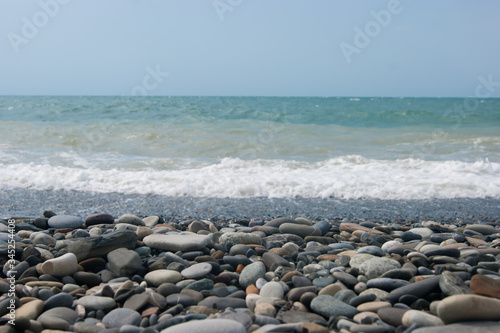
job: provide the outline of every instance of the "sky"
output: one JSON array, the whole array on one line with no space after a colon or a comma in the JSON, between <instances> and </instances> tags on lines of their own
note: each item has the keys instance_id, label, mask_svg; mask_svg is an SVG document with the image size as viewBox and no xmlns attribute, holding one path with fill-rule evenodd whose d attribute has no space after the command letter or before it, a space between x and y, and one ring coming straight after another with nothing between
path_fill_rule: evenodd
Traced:
<instances>
[{"instance_id":1,"label":"sky","mask_svg":"<svg viewBox=\"0 0 500 333\"><path fill-rule=\"evenodd\" d=\"M384 0L357 1L351 0L28 0L0 0L0 95L126 95L213 96L373 96L410 97L500 97L500 0L416 0L412 1Z\"/></svg>"}]
</instances>

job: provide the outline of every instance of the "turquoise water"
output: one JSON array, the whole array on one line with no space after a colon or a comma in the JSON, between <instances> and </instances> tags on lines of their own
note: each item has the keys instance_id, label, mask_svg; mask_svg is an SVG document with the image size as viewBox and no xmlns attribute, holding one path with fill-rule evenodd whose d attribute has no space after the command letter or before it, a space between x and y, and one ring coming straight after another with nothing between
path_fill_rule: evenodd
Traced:
<instances>
[{"instance_id":1,"label":"turquoise water","mask_svg":"<svg viewBox=\"0 0 500 333\"><path fill-rule=\"evenodd\" d=\"M0 171L0 185L11 188L62 189L98 192L144 193L178 196L243 197L314 197L410 199L415 198L500 197L500 99L400 98L165 97L5 97L0 97Z\"/></svg>"}]
</instances>

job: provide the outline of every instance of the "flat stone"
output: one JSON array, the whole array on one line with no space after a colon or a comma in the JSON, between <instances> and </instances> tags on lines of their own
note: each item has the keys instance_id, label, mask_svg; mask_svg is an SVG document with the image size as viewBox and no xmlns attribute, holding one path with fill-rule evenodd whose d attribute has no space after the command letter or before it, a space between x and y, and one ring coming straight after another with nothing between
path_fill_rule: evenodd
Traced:
<instances>
[{"instance_id":1,"label":"flat stone","mask_svg":"<svg viewBox=\"0 0 500 333\"><path fill-rule=\"evenodd\" d=\"M194 290L200 292L206 290L210 290L213 288L214 284L213 280L206 278L199 280L191 283L184 288L184 290Z\"/></svg>"},{"instance_id":2,"label":"flat stone","mask_svg":"<svg viewBox=\"0 0 500 333\"><path fill-rule=\"evenodd\" d=\"M448 271L443 271L440 276L439 285L443 293L447 296L465 294L473 294L474 292L464 283L462 279L452 272Z\"/></svg>"},{"instance_id":3,"label":"flat stone","mask_svg":"<svg viewBox=\"0 0 500 333\"><path fill-rule=\"evenodd\" d=\"M317 290L315 286L305 286L307 287L302 287L294 288L289 291L286 296L289 300L294 302L299 300L303 294L307 293L308 292L316 292L316 290Z\"/></svg>"},{"instance_id":4,"label":"flat stone","mask_svg":"<svg viewBox=\"0 0 500 333\"><path fill-rule=\"evenodd\" d=\"M213 267L211 264L204 262L205 263L201 263L195 264L181 271L181 274L184 278L189 279L197 279L205 277L205 276L211 272Z\"/></svg>"},{"instance_id":5,"label":"flat stone","mask_svg":"<svg viewBox=\"0 0 500 333\"><path fill-rule=\"evenodd\" d=\"M402 318L402 324L408 326L415 325L419 327L441 326L445 323L438 317L433 315L422 311L414 310L410 310L405 312Z\"/></svg>"},{"instance_id":6,"label":"flat stone","mask_svg":"<svg viewBox=\"0 0 500 333\"><path fill-rule=\"evenodd\" d=\"M379 277L383 278L387 278L405 280L410 280L413 276L413 274L411 270L402 268L403 269L394 269L387 271Z\"/></svg>"},{"instance_id":7,"label":"flat stone","mask_svg":"<svg viewBox=\"0 0 500 333\"><path fill-rule=\"evenodd\" d=\"M405 280L386 278L374 278L376 279L372 279L367 282L367 287L370 288L376 288L381 289L386 291L390 291L407 285L411 283L410 282Z\"/></svg>"},{"instance_id":8,"label":"flat stone","mask_svg":"<svg viewBox=\"0 0 500 333\"><path fill-rule=\"evenodd\" d=\"M84 222L83 221L80 217L68 215L57 215L50 218L49 219L47 223L48 223L49 227L59 229L65 228L69 228L74 229L81 228Z\"/></svg>"},{"instance_id":9,"label":"flat stone","mask_svg":"<svg viewBox=\"0 0 500 333\"><path fill-rule=\"evenodd\" d=\"M148 303L150 296L144 293L140 294L137 294L133 295L124 302L123 308L126 308L131 309L137 311L141 310L144 306Z\"/></svg>"},{"instance_id":10,"label":"flat stone","mask_svg":"<svg viewBox=\"0 0 500 333\"><path fill-rule=\"evenodd\" d=\"M288 218L284 217L280 217L272 220L266 223L265 222L265 226L279 228L280 225L284 223L300 223L293 219Z\"/></svg>"},{"instance_id":11,"label":"flat stone","mask_svg":"<svg viewBox=\"0 0 500 333\"><path fill-rule=\"evenodd\" d=\"M247 331L244 325L236 321L228 319L212 319L210 320L195 320L183 323L178 324L165 329L160 332L163 333L184 333L188 332L193 333L246 333Z\"/></svg>"},{"instance_id":12,"label":"flat stone","mask_svg":"<svg viewBox=\"0 0 500 333\"><path fill-rule=\"evenodd\" d=\"M148 273L144 276L144 280L149 284L155 287L159 286L163 283L176 283L182 279L182 275L177 271L164 269L160 269Z\"/></svg>"},{"instance_id":13,"label":"flat stone","mask_svg":"<svg viewBox=\"0 0 500 333\"><path fill-rule=\"evenodd\" d=\"M314 298L311 303L310 306L313 311L321 315L326 318L328 318L331 316L345 316L351 318L358 313L357 309L329 295L321 295Z\"/></svg>"},{"instance_id":14,"label":"flat stone","mask_svg":"<svg viewBox=\"0 0 500 333\"><path fill-rule=\"evenodd\" d=\"M280 266L287 267L291 267L291 263L282 257L276 254L269 252L267 252L262 255L262 259L266 265L270 270L273 270Z\"/></svg>"},{"instance_id":15,"label":"flat stone","mask_svg":"<svg viewBox=\"0 0 500 333\"><path fill-rule=\"evenodd\" d=\"M193 298L187 295L179 293L175 294L172 294L166 297L167 305L168 307L173 306L178 304L182 304L186 309L187 307L195 304L195 302Z\"/></svg>"},{"instance_id":16,"label":"flat stone","mask_svg":"<svg viewBox=\"0 0 500 333\"><path fill-rule=\"evenodd\" d=\"M43 327L47 329L60 330L64 331L68 330L69 326L74 324L78 318L78 314L73 310L69 308L65 307L57 307L46 311L38 317L37 321L41 323Z\"/></svg>"},{"instance_id":17,"label":"flat stone","mask_svg":"<svg viewBox=\"0 0 500 333\"><path fill-rule=\"evenodd\" d=\"M140 226L144 226L145 224L142 219L132 214L125 214L121 216L120 216L116 222L119 223L131 224L133 225Z\"/></svg>"},{"instance_id":18,"label":"flat stone","mask_svg":"<svg viewBox=\"0 0 500 333\"><path fill-rule=\"evenodd\" d=\"M281 320L285 323L292 323L311 322L320 323L326 326L327 322L322 316L321 316L317 314L308 312L289 310L291 311L287 311L280 313L277 318Z\"/></svg>"},{"instance_id":19,"label":"flat stone","mask_svg":"<svg viewBox=\"0 0 500 333\"><path fill-rule=\"evenodd\" d=\"M203 248L209 244L212 240L213 234L203 235L195 234L187 232L181 232L183 233L171 234L160 234L156 233L145 237L143 240L144 244L152 248L169 251L175 252L179 251L186 252L199 250Z\"/></svg>"},{"instance_id":20,"label":"flat stone","mask_svg":"<svg viewBox=\"0 0 500 333\"><path fill-rule=\"evenodd\" d=\"M473 322L464 322L442 326L429 327L419 328L411 332L413 333L496 333L500 332L500 323L496 322L488 321L477 321Z\"/></svg>"},{"instance_id":21,"label":"flat stone","mask_svg":"<svg viewBox=\"0 0 500 333\"><path fill-rule=\"evenodd\" d=\"M60 293L54 295L49 298L45 301L45 305L44 309L45 311L56 307L66 307L71 308L74 302L73 297L69 294L64 292L60 292Z\"/></svg>"},{"instance_id":22,"label":"flat stone","mask_svg":"<svg viewBox=\"0 0 500 333\"><path fill-rule=\"evenodd\" d=\"M360 254L361 253L365 253L370 254L376 256L383 257L385 254L384 250L381 248L377 246L365 246L358 249L357 249L356 253Z\"/></svg>"},{"instance_id":23,"label":"flat stone","mask_svg":"<svg viewBox=\"0 0 500 333\"><path fill-rule=\"evenodd\" d=\"M434 232L433 230L423 227L425 228L413 228L412 227L411 232L415 234L421 235L423 239L428 239Z\"/></svg>"},{"instance_id":24,"label":"flat stone","mask_svg":"<svg viewBox=\"0 0 500 333\"><path fill-rule=\"evenodd\" d=\"M364 262L358 266L360 273L364 275L369 279L377 278L386 272L393 269L397 269L401 268L401 264L394 259L386 258L381 258L375 257Z\"/></svg>"},{"instance_id":25,"label":"flat stone","mask_svg":"<svg viewBox=\"0 0 500 333\"><path fill-rule=\"evenodd\" d=\"M100 224L114 224L114 217L108 214L100 213L98 214L94 214L87 216L85 220L85 224L87 227Z\"/></svg>"},{"instance_id":26,"label":"flat stone","mask_svg":"<svg viewBox=\"0 0 500 333\"><path fill-rule=\"evenodd\" d=\"M493 234L500 233L500 229L498 229L493 226L485 224L470 224L465 227L466 230L472 230L480 233L484 235L489 235Z\"/></svg>"},{"instance_id":27,"label":"flat stone","mask_svg":"<svg viewBox=\"0 0 500 333\"><path fill-rule=\"evenodd\" d=\"M318 229L311 226L301 224L293 223L284 223L280 225L279 230L282 234L293 234L301 237L304 238L311 235L314 236L320 236L322 232Z\"/></svg>"},{"instance_id":28,"label":"flat stone","mask_svg":"<svg viewBox=\"0 0 500 333\"><path fill-rule=\"evenodd\" d=\"M342 231L353 232L357 230L365 231L366 232L377 235L385 235L385 233L375 229L365 227L358 224L352 223L341 223L339 228L341 232Z\"/></svg>"},{"instance_id":29,"label":"flat stone","mask_svg":"<svg viewBox=\"0 0 500 333\"><path fill-rule=\"evenodd\" d=\"M35 320L40 314L43 311L44 307L44 302L41 300L36 299L34 300L29 302L16 309L15 314L16 321L19 318L23 318Z\"/></svg>"},{"instance_id":30,"label":"flat stone","mask_svg":"<svg viewBox=\"0 0 500 333\"><path fill-rule=\"evenodd\" d=\"M395 327L402 325L402 319L404 314L410 310L406 309L389 307L384 307L386 308L380 308L377 312L378 315L381 320Z\"/></svg>"},{"instance_id":31,"label":"flat stone","mask_svg":"<svg viewBox=\"0 0 500 333\"><path fill-rule=\"evenodd\" d=\"M388 292L381 289L375 288L369 288L359 293L359 296L363 296L368 294L372 294L376 295L376 299L380 301L386 301L389 294Z\"/></svg>"},{"instance_id":32,"label":"flat stone","mask_svg":"<svg viewBox=\"0 0 500 333\"><path fill-rule=\"evenodd\" d=\"M460 256L460 250L459 250L455 248L451 248L447 247L448 248L441 247L443 248L438 248L432 249L424 252L422 253L428 257L435 256L446 256L454 258L459 258Z\"/></svg>"},{"instance_id":33,"label":"flat stone","mask_svg":"<svg viewBox=\"0 0 500 333\"><path fill-rule=\"evenodd\" d=\"M257 279L262 278L265 276L266 270L264 263L258 261L246 266L245 266L241 273L240 272L239 283L243 288L245 288L250 285L256 283Z\"/></svg>"},{"instance_id":34,"label":"flat stone","mask_svg":"<svg viewBox=\"0 0 500 333\"><path fill-rule=\"evenodd\" d=\"M356 307L359 312L372 312L376 313L379 309L387 307L391 307L391 303L386 301L371 301L373 302L369 302L363 303L361 304Z\"/></svg>"},{"instance_id":35,"label":"flat stone","mask_svg":"<svg viewBox=\"0 0 500 333\"><path fill-rule=\"evenodd\" d=\"M500 308L500 300L483 296L475 295L454 295L441 300L437 307L437 314L446 324L464 321L479 320L487 320L496 321L500 320L500 311L497 310Z\"/></svg>"},{"instance_id":36,"label":"flat stone","mask_svg":"<svg viewBox=\"0 0 500 333\"><path fill-rule=\"evenodd\" d=\"M485 275L477 274L471 278L470 287L475 294L482 295L492 297L500 299L500 281L489 277Z\"/></svg>"},{"instance_id":37,"label":"flat stone","mask_svg":"<svg viewBox=\"0 0 500 333\"><path fill-rule=\"evenodd\" d=\"M89 272L77 271L77 272L73 274L73 278L81 285L85 284L89 287L93 287L99 285L102 281L100 275L93 273Z\"/></svg>"},{"instance_id":38,"label":"flat stone","mask_svg":"<svg viewBox=\"0 0 500 333\"><path fill-rule=\"evenodd\" d=\"M240 244L249 244L262 245L262 239L259 235L254 233L232 232L227 232L221 235L219 239L219 243L227 249L229 250L233 245Z\"/></svg>"},{"instance_id":39,"label":"flat stone","mask_svg":"<svg viewBox=\"0 0 500 333\"><path fill-rule=\"evenodd\" d=\"M245 308L247 307L245 299L226 297L209 296L200 302L199 301L198 305L216 309L223 310L228 307L235 308Z\"/></svg>"},{"instance_id":40,"label":"flat stone","mask_svg":"<svg viewBox=\"0 0 500 333\"><path fill-rule=\"evenodd\" d=\"M381 326L368 324L353 324L349 329L350 332L355 333L383 333L387 332L386 328Z\"/></svg>"},{"instance_id":41,"label":"flat stone","mask_svg":"<svg viewBox=\"0 0 500 333\"><path fill-rule=\"evenodd\" d=\"M358 280L353 276L347 273L339 271L336 271L332 273L332 275L333 277L340 281L347 286L353 286L357 284L358 282Z\"/></svg>"},{"instance_id":42,"label":"flat stone","mask_svg":"<svg viewBox=\"0 0 500 333\"><path fill-rule=\"evenodd\" d=\"M98 296L90 295L88 296L84 296L76 300L74 304L82 305L86 310L91 311L103 310L104 311L114 308L117 305L114 299L110 297Z\"/></svg>"},{"instance_id":43,"label":"flat stone","mask_svg":"<svg viewBox=\"0 0 500 333\"><path fill-rule=\"evenodd\" d=\"M139 313L133 310L124 308L118 308L111 311L103 317L102 322L107 328L118 328L124 325L130 325L139 326L142 317Z\"/></svg>"},{"instance_id":44,"label":"flat stone","mask_svg":"<svg viewBox=\"0 0 500 333\"><path fill-rule=\"evenodd\" d=\"M115 231L104 235L85 238L75 242L70 243L67 247L67 252L74 253L79 261L81 261L88 258L105 256L110 252L116 249L120 248L135 249L137 238L136 232L124 230L122 231Z\"/></svg>"},{"instance_id":45,"label":"flat stone","mask_svg":"<svg viewBox=\"0 0 500 333\"><path fill-rule=\"evenodd\" d=\"M386 299L393 303L397 302L401 296L406 295L412 295L421 298L429 293L439 285L440 276L433 276L435 277L428 278L396 289L390 292Z\"/></svg>"}]
</instances>

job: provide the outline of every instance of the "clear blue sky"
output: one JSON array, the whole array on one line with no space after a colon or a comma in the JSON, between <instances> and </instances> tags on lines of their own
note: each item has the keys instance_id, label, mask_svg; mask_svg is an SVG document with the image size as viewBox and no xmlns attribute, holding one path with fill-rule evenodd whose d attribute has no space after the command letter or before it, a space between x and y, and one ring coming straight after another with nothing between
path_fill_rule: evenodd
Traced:
<instances>
[{"instance_id":1,"label":"clear blue sky","mask_svg":"<svg viewBox=\"0 0 500 333\"><path fill-rule=\"evenodd\" d=\"M330 96L398 96L473 97L480 77L493 82L489 87L491 97L500 97L500 0L399 1L385 0L356 1L350 0L108 0L48 0L28 1L0 0L0 95L157 95Z\"/></svg>"}]
</instances>

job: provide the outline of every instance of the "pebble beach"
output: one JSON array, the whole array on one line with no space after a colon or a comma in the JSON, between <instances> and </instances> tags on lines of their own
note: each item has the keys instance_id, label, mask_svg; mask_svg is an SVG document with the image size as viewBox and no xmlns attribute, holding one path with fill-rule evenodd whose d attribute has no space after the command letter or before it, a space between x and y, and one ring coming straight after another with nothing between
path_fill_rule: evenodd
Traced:
<instances>
[{"instance_id":1,"label":"pebble beach","mask_svg":"<svg viewBox=\"0 0 500 333\"><path fill-rule=\"evenodd\" d=\"M0 226L1 280L0 332L121 332L125 333L176 332L500 332L500 234L499 203L497 199L404 201L348 200L258 200L168 198L141 196L105 195L108 201L99 201L99 196L77 192L26 192L32 194L11 192L0 197L3 209ZM30 204L19 197L37 198Z\"/></svg>"}]
</instances>

